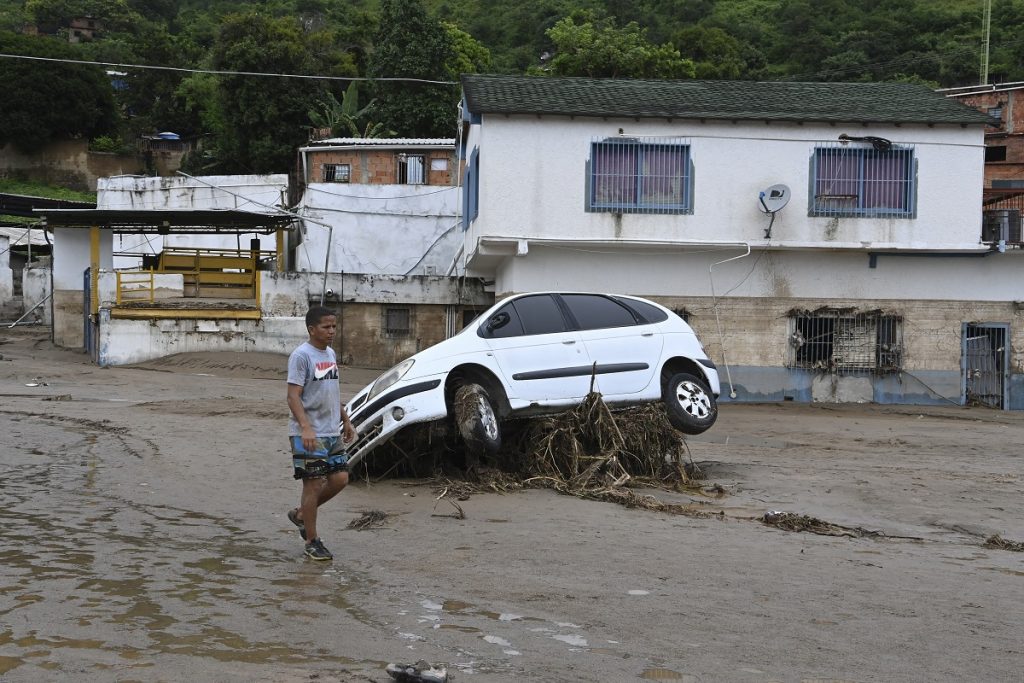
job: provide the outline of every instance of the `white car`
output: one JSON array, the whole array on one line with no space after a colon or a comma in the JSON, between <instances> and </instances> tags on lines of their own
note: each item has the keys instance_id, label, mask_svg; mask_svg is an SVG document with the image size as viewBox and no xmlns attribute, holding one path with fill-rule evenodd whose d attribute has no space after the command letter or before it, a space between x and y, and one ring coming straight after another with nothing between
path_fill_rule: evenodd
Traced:
<instances>
[{"instance_id":1,"label":"white car","mask_svg":"<svg viewBox=\"0 0 1024 683\"><path fill-rule=\"evenodd\" d=\"M500 446L503 419L555 412L578 405L593 387L611 407L664 401L671 424L685 434L700 434L716 421L720 385L718 373L690 326L675 313L655 303L637 297L594 293L545 292L518 295L503 299L454 336L416 354L383 373L349 402L345 407L359 435L348 451L352 465L411 425L452 418L470 453L496 452Z\"/></svg>"}]
</instances>

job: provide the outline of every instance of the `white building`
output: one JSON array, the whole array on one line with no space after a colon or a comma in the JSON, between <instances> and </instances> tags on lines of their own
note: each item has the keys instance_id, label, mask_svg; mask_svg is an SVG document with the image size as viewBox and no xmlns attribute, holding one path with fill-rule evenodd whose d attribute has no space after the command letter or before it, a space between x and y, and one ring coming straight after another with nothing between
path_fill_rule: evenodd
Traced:
<instances>
[{"instance_id":1,"label":"white building","mask_svg":"<svg viewBox=\"0 0 1024 683\"><path fill-rule=\"evenodd\" d=\"M690 320L721 367L725 393L739 400L847 400L912 403L977 402L1024 409L1024 345L1020 344L1023 252L1017 246L983 242L981 213L986 116L917 85L890 83L783 83L609 80L491 76L463 76L464 244L458 258L467 275L491 280L497 296L542 289L599 290L648 296L670 305Z\"/></svg>"},{"instance_id":2,"label":"white building","mask_svg":"<svg viewBox=\"0 0 1024 683\"><path fill-rule=\"evenodd\" d=\"M267 213L287 206L288 174L180 177L117 176L97 179L97 209L120 211L158 211L231 210ZM244 240L237 234L170 234L164 235L117 235L111 245L115 253L113 263L116 268L139 266L143 256L157 256L164 248L189 249L250 249L252 239L259 238L261 251L275 251L276 235L247 235Z\"/></svg>"},{"instance_id":3,"label":"white building","mask_svg":"<svg viewBox=\"0 0 1024 683\"><path fill-rule=\"evenodd\" d=\"M303 236L294 253L295 268L302 271L334 272L394 275L444 275L461 243L458 174L454 139L418 139L331 138L299 149L305 189L297 210L305 218Z\"/></svg>"}]
</instances>

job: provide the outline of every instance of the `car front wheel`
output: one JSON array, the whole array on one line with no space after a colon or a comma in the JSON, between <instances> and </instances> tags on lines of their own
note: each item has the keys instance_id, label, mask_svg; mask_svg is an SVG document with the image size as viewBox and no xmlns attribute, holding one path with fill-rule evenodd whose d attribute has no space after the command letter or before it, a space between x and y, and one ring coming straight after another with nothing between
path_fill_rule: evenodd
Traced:
<instances>
[{"instance_id":1,"label":"car front wheel","mask_svg":"<svg viewBox=\"0 0 1024 683\"><path fill-rule=\"evenodd\" d=\"M501 437L497 414L494 405L485 389L477 384L467 384L458 388L454 397L454 415L457 426L469 452L474 455L493 454L501 447Z\"/></svg>"},{"instance_id":2,"label":"car front wheel","mask_svg":"<svg viewBox=\"0 0 1024 683\"><path fill-rule=\"evenodd\" d=\"M705 382L695 375L688 373L675 373L663 387L663 399L669 421L678 430L686 434L694 435L702 433L711 427L716 420L718 411L716 399Z\"/></svg>"}]
</instances>

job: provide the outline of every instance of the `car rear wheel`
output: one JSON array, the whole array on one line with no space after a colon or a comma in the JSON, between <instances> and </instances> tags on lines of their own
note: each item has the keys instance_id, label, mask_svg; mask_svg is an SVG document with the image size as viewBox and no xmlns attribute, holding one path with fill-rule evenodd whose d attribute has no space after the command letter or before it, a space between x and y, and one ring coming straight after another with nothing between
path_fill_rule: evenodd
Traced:
<instances>
[{"instance_id":1,"label":"car rear wheel","mask_svg":"<svg viewBox=\"0 0 1024 683\"><path fill-rule=\"evenodd\" d=\"M689 373L675 373L663 387L663 397L669 422L678 430L686 434L694 435L702 433L711 427L717 419L717 402L706 383L701 378Z\"/></svg>"},{"instance_id":2,"label":"car rear wheel","mask_svg":"<svg viewBox=\"0 0 1024 683\"><path fill-rule=\"evenodd\" d=\"M476 456L495 453L501 446L501 434L495 407L486 390L478 384L465 384L457 389L454 396L454 415L457 426L468 452Z\"/></svg>"}]
</instances>

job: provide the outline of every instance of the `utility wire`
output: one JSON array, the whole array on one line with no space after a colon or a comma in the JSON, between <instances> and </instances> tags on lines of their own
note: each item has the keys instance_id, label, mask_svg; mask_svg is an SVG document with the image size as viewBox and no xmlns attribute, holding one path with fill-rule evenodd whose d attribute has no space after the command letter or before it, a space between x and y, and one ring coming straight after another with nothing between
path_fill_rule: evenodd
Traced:
<instances>
[{"instance_id":1,"label":"utility wire","mask_svg":"<svg viewBox=\"0 0 1024 683\"><path fill-rule=\"evenodd\" d=\"M32 56L4 53L0 53L0 58L14 59L101 66L132 69L143 69L202 74L291 78L314 80L356 81L382 81L411 82L442 85L457 85L457 82L403 77L382 77L378 78L343 76L333 76L243 71L235 71L173 67L166 66L131 64Z\"/></svg>"}]
</instances>

